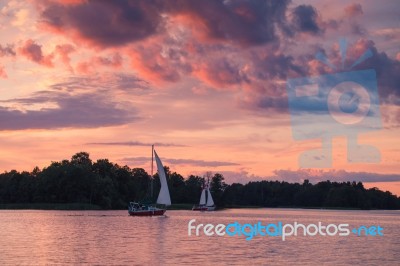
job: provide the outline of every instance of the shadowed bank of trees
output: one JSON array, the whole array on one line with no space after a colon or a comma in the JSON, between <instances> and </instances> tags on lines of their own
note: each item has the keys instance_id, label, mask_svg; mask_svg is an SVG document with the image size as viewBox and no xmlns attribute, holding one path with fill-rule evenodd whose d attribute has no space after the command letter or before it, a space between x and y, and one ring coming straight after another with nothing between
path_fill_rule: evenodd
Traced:
<instances>
[{"instance_id":1,"label":"shadowed bank of trees","mask_svg":"<svg viewBox=\"0 0 400 266\"><path fill-rule=\"evenodd\" d=\"M125 208L129 201L138 200L152 202L157 197L160 186L158 175L154 175L154 194L152 199L150 193L150 176L143 168L130 168L126 166L120 166L102 158L94 163L86 152L81 152L72 156L71 160L64 160L60 162L53 162L42 170L36 168L31 172L19 172L14 170L0 174L0 204L28 204L32 203L39 204L51 203L56 204L78 203L96 205L103 209L118 209ZM245 206L286 207L322 207L372 209L400 209L400 198L388 192L384 192L374 188L366 190L361 182L337 182L325 181L312 185L307 179L301 184L282 181L260 181L243 184L236 183L228 185L224 182L224 178L221 174L217 173L211 177L211 191L217 206L222 207ZM192 175L186 178L176 172L172 172L165 166L172 201L174 204L183 203L198 203L205 178Z\"/></svg>"}]
</instances>

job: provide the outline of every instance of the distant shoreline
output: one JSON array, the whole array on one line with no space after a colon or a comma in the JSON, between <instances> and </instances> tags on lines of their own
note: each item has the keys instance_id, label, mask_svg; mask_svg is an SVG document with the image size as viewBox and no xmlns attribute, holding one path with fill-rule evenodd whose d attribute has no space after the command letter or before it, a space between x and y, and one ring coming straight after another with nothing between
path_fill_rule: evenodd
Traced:
<instances>
[{"instance_id":1,"label":"distant shoreline","mask_svg":"<svg viewBox=\"0 0 400 266\"><path fill-rule=\"evenodd\" d=\"M24 204L22 203L15 203L13 204L0 204L0 210L72 210L77 210L75 211L84 210L126 210L124 209L104 209L97 205L81 203L28 203ZM265 206L250 206L233 205L229 206L226 206L217 210L236 209L261 209L265 208L272 209L304 209L327 210L394 210L392 209L365 209L355 208L333 207L310 207L288 206L267 207ZM166 209L171 210L191 210L193 205L194 204L174 204Z\"/></svg>"},{"instance_id":2,"label":"distant shoreline","mask_svg":"<svg viewBox=\"0 0 400 266\"><path fill-rule=\"evenodd\" d=\"M77 203L68 203L62 204L54 203L25 203L27 204L21 203L13 203L11 204L0 204L0 210L102 210L101 206L91 204Z\"/></svg>"},{"instance_id":3,"label":"distant shoreline","mask_svg":"<svg viewBox=\"0 0 400 266\"><path fill-rule=\"evenodd\" d=\"M78 152L69 160L55 161L42 169L35 167L31 172L12 170L8 172L0 173L0 209L91 210L127 209L129 201L156 202L155 194L161 187L159 175L150 175L142 168L132 168L115 164L106 159L99 159L94 163L87 152ZM267 180L249 181L245 184L236 183L226 184L224 176L220 173L210 174L209 178L192 175L185 178L177 172L173 172L166 166L164 171L168 177L167 181L169 193L172 197L173 206L168 209L191 209L194 203L198 203L205 183L210 179L210 190L213 200L218 208L256 208L260 207L277 208L355 209L400 209L400 198L388 191L382 191L374 187L366 189L361 181L346 181L339 182L327 180L313 184L306 178L303 183ZM153 190L149 184L153 184Z\"/></svg>"}]
</instances>

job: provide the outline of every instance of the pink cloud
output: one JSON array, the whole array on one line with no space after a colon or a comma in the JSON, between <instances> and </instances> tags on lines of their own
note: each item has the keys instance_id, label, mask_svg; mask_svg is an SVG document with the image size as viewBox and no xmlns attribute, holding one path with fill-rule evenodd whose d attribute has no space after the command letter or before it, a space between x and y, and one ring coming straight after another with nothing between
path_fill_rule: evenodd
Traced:
<instances>
[{"instance_id":1,"label":"pink cloud","mask_svg":"<svg viewBox=\"0 0 400 266\"><path fill-rule=\"evenodd\" d=\"M62 62L67 66L70 67L70 60L71 62L70 54L76 51L75 47L69 44L64 44L62 45L57 45L55 49L55 54L56 54L60 57Z\"/></svg>"},{"instance_id":2,"label":"pink cloud","mask_svg":"<svg viewBox=\"0 0 400 266\"><path fill-rule=\"evenodd\" d=\"M280 180L284 180L290 182L302 182L306 179L313 183L327 180L339 182L353 181L360 182L395 182L400 180L400 175L396 174L383 174L367 172L349 172L345 170L329 170L327 171L311 169L300 169L296 171L290 170L275 170L274 172L276 179Z\"/></svg>"},{"instance_id":3,"label":"pink cloud","mask_svg":"<svg viewBox=\"0 0 400 266\"><path fill-rule=\"evenodd\" d=\"M194 93L192 94L199 95L207 95L209 94L209 90L208 87L201 85L197 86L195 86L191 88L191 91Z\"/></svg>"},{"instance_id":4,"label":"pink cloud","mask_svg":"<svg viewBox=\"0 0 400 266\"><path fill-rule=\"evenodd\" d=\"M94 59L95 64L105 66L110 66L116 68L118 68L122 66L123 60L120 54L116 53L111 57L112 58L97 56L99 57L94 57L93 61Z\"/></svg>"},{"instance_id":5,"label":"pink cloud","mask_svg":"<svg viewBox=\"0 0 400 266\"><path fill-rule=\"evenodd\" d=\"M8 79L8 76L3 66L0 65L0 78L6 79L7 77Z\"/></svg>"},{"instance_id":6,"label":"pink cloud","mask_svg":"<svg viewBox=\"0 0 400 266\"><path fill-rule=\"evenodd\" d=\"M114 53L111 57L97 56L92 57L90 60L86 61L79 62L75 68L75 70L79 73L83 74L87 74L96 72L97 69L101 67L110 67L116 69L117 69L121 68L123 63L123 59L119 53Z\"/></svg>"},{"instance_id":7,"label":"pink cloud","mask_svg":"<svg viewBox=\"0 0 400 266\"><path fill-rule=\"evenodd\" d=\"M54 54L44 55L42 51L42 46L35 43L32 39L28 39L23 46L19 48L19 52L30 60L36 63L49 67L53 67L53 63L52 61L54 57Z\"/></svg>"},{"instance_id":8,"label":"pink cloud","mask_svg":"<svg viewBox=\"0 0 400 266\"><path fill-rule=\"evenodd\" d=\"M129 53L131 60L131 64L132 68L140 74L140 76L147 80L156 84L162 84L166 82L177 82L181 79L181 75L185 72L191 72L191 66L179 60L175 61L171 59L169 54L163 54L163 47L157 42L163 40L155 39L146 41L143 45L139 45L132 49Z\"/></svg>"},{"instance_id":9,"label":"pink cloud","mask_svg":"<svg viewBox=\"0 0 400 266\"><path fill-rule=\"evenodd\" d=\"M88 0L53 0L54 2L58 2L63 4L66 5L74 5L83 4L88 2Z\"/></svg>"},{"instance_id":10,"label":"pink cloud","mask_svg":"<svg viewBox=\"0 0 400 266\"><path fill-rule=\"evenodd\" d=\"M75 68L76 71L81 74L87 74L91 73L93 69L91 65L89 64L91 63L85 62L79 62Z\"/></svg>"},{"instance_id":11,"label":"pink cloud","mask_svg":"<svg viewBox=\"0 0 400 266\"><path fill-rule=\"evenodd\" d=\"M226 90L231 89L238 85L242 83L248 82L246 75L240 71L240 67L227 60L223 58L214 60L210 60L200 65L195 68L194 74L197 78L216 89Z\"/></svg>"},{"instance_id":12,"label":"pink cloud","mask_svg":"<svg viewBox=\"0 0 400 266\"><path fill-rule=\"evenodd\" d=\"M360 16L358 15L363 15L363 10L361 4L355 3L350 5L349 5L345 7L344 11L346 15L346 16L351 17Z\"/></svg>"},{"instance_id":13,"label":"pink cloud","mask_svg":"<svg viewBox=\"0 0 400 266\"><path fill-rule=\"evenodd\" d=\"M307 62L307 65L309 70L309 74L312 75L317 75L321 73L328 73L331 71L332 71L330 67L320 62L319 60L315 59L311 59L311 60Z\"/></svg>"}]
</instances>

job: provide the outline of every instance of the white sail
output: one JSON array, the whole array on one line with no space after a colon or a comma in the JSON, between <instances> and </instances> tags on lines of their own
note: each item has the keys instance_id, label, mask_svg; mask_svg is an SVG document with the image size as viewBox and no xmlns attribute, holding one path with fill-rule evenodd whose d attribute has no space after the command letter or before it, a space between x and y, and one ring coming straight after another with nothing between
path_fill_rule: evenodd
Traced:
<instances>
[{"instance_id":1,"label":"white sail","mask_svg":"<svg viewBox=\"0 0 400 266\"><path fill-rule=\"evenodd\" d=\"M214 202L209 189L207 187L207 197L208 195L207 199L207 203L206 205L207 207L210 206L214 206Z\"/></svg>"},{"instance_id":2,"label":"white sail","mask_svg":"<svg viewBox=\"0 0 400 266\"><path fill-rule=\"evenodd\" d=\"M157 202L158 204L171 205L171 201L168 186L165 172L161 161L154 149L154 153L157 166L158 174L160 179L161 187L158 197Z\"/></svg>"},{"instance_id":3,"label":"white sail","mask_svg":"<svg viewBox=\"0 0 400 266\"><path fill-rule=\"evenodd\" d=\"M206 203L206 189L203 189L201 194L200 203L198 204L202 205L205 205Z\"/></svg>"}]
</instances>

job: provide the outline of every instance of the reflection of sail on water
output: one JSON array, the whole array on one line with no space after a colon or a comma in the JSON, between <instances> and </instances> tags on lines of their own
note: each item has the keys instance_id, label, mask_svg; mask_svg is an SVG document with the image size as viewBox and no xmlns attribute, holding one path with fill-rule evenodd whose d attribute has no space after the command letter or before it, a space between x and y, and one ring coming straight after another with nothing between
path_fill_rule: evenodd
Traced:
<instances>
[{"instance_id":1,"label":"reflection of sail on water","mask_svg":"<svg viewBox=\"0 0 400 266\"><path fill-rule=\"evenodd\" d=\"M211 207L209 206L214 206L214 202L211 194L209 188L207 188L207 202L206 206Z\"/></svg>"},{"instance_id":2,"label":"reflection of sail on water","mask_svg":"<svg viewBox=\"0 0 400 266\"><path fill-rule=\"evenodd\" d=\"M157 166L158 173L160 181L161 187L158 197L157 202L158 204L171 205L171 201L169 191L167 182L166 177L165 171L161 161L156 152L154 151L155 158Z\"/></svg>"}]
</instances>

